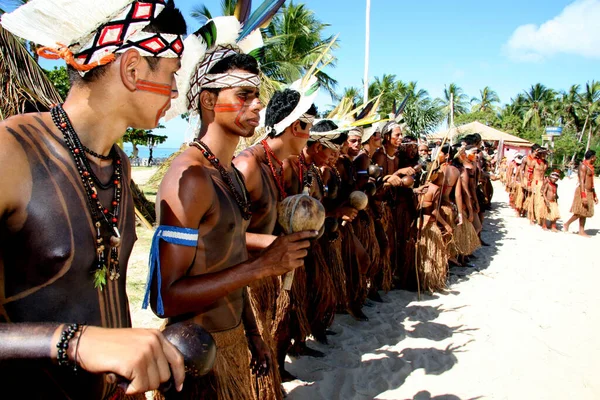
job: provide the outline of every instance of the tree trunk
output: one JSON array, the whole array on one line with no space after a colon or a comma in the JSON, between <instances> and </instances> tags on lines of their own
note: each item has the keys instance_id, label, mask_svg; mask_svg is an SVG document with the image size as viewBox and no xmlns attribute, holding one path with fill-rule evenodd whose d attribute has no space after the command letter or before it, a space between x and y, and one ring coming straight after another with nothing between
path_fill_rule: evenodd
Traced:
<instances>
[{"instance_id":1,"label":"tree trunk","mask_svg":"<svg viewBox=\"0 0 600 400\"><path fill-rule=\"evenodd\" d=\"M132 143L132 148L133 146L132 154L132 158L138 158L138 153L139 151L136 144L133 141Z\"/></svg>"},{"instance_id":2,"label":"tree trunk","mask_svg":"<svg viewBox=\"0 0 600 400\"><path fill-rule=\"evenodd\" d=\"M589 118L589 113L587 117L586 115L586 120L585 120L583 128L580 134L578 139L578 143L581 143ZM574 162L577 152L577 150L576 149L571 159L571 162Z\"/></svg>"},{"instance_id":3,"label":"tree trunk","mask_svg":"<svg viewBox=\"0 0 600 400\"><path fill-rule=\"evenodd\" d=\"M588 135L588 136L586 148L586 153L590 148L592 133L592 128L591 123L589 128Z\"/></svg>"}]
</instances>

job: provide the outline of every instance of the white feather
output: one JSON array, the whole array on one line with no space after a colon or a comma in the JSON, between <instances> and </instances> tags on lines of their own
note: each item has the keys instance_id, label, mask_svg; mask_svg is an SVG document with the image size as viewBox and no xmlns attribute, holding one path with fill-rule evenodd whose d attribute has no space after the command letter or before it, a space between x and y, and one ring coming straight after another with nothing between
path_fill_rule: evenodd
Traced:
<instances>
[{"instance_id":1,"label":"white feather","mask_svg":"<svg viewBox=\"0 0 600 400\"><path fill-rule=\"evenodd\" d=\"M235 44L241 30L241 25L237 18L233 16L223 16L221 17L217 17L212 20L215 23L217 32L216 45Z\"/></svg>"},{"instance_id":2,"label":"white feather","mask_svg":"<svg viewBox=\"0 0 600 400\"><path fill-rule=\"evenodd\" d=\"M32 0L12 12L3 15L1 21L2 26L15 35L42 45L55 47L57 43L69 45L89 36L90 32L95 32L99 26L114 18L122 9L133 2L133 0L102 0L94 1L72 0Z\"/></svg>"},{"instance_id":3,"label":"white feather","mask_svg":"<svg viewBox=\"0 0 600 400\"><path fill-rule=\"evenodd\" d=\"M263 47L264 44L260 30L256 29L246 36L243 40L238 43L239 48L241 49L243 53L247 54L256 49Z\"/></svg>"},{"instance_id":4,"label":"white feather","mask_svg":"<svg viewBox=\"0 0 600 400\"><path fill-rule=\"evenodd\" d=\"M164 117L167 121L188 111L188 106L187 94L190 88L190 83L193 75L199 62L203 59L207 49L206 42L201 38L192 34L187 37L184 41L184 51L181 60L181 67L177 73L177 86L179 94L178 98L172 101L171 106Z\"/></svg>"}]
</instances>

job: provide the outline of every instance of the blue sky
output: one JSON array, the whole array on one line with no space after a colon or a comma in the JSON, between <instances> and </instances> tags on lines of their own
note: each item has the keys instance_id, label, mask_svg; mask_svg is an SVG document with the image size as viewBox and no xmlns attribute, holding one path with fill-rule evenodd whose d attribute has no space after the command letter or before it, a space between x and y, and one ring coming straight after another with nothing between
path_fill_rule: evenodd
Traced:
<instances>
[{"instance_id":1,"label":"blue sky","mask_svg":"<svg viewBox=\"0 0 600 400\"><path fill-rule=\"evenodd\" d=\"M427 90L432 97L441 97L445 85L455 81L471 97L478 95L480 89L487 85L497 92L503 104L520 92L539 82L557 90L567 89L573 84L584 84L588 81L600 79L598 65L600 54L600 0L559 1L555 0L508 0L497 2L467 0L453 2L441 1L371 0L371 37L369 78L394 73L398 79L418 82L418 87ZM321 21L330 24L326 34L339 34L340 47L335 53L339 60L336 68L327 70L339 82L339 91L348 86L362 86L365 42L365 0L306 0L306 6L313 10ZM156 132L169 135L169 141L161 146L178 147L183 142L187 126L182 120L177 119L167 122L167 128ZM220 0L193 1L180 0L175 2L187 18L195 5L204 4L219 16ZM328 95L320 94L316 101L320 109L327 109L332 102ZM198 24L189 17L189 33L198 28Z\"/></svg>"}]
</instances>

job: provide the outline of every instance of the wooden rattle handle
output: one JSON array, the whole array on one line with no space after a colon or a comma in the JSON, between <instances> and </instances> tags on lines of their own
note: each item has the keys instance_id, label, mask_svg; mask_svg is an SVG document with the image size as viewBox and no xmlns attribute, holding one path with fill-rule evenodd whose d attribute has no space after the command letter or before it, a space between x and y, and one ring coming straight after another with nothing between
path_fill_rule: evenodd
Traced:
<instances>
[{"instance_id":1,"label":"wooden rattle handle","mask_svg":"<svg viewBox=\"0 0 600 400\"><path fill-rule=\"evenodd\" d=\"M286 273L283 278L283 289L289 291L291 290L294 277L294 270L291 271Z\"/></svg>"}]
</instances>

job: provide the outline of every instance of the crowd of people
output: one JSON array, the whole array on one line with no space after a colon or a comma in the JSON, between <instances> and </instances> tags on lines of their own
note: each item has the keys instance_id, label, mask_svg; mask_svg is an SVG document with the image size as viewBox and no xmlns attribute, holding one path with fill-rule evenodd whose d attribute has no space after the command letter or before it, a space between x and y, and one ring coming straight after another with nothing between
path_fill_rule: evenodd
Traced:
<instances>
[{"instance_id":1,"label":"crowd of people","mask_svg":"<svg viewBox=\"0 0 600 400\"><path fill-rule=\"evenodd\" d=\"M526 156L522 154L518 154L509 162L504 158L499 166L500 176L509 195L510 204L519 217L526 217L532 225L538 224L542 229L557 232L561 229L556 224L561 217L558 204L558 182L561 178L562 172L558 168L548 172L549 167L546 157L548 149L534 143L531 149L531 153ZM596 160L596 154L594 150L587 150L584 159L577 169L577 177L578 181L570 211L572 215L563 225L564 232L568 232L571 224L579 219L578 235L589 237L585 230L586 219L594 216L594 205L599 203L594 187L594 164Z\"/></svg>"},{"instance_id":2,"label":"crowd of people","mask_svg":"<svg viewBox=\"0 0 600 400\"><path fill-rule=\"evenodd\" d=\"M81 10L69 3L35 0L2 17L3 28L41 45L41 56L65 59L73 85L65 101L45 113L16 115L0 123L0 160L5 172L0 184L0 380L26 398L105 399L140 398L153 389L155 398L218 399L282 399L282 382L295 378L285 370L285 355L323 356L306 344L309 337L326 344L335 315L346 312L361 322L369 319L362 310L367 300L381 302L381 292L399 289L433 292L445 289L450 265L469 266L481 241L482 225L493 195L491 161L479 134L469 134L455 144L421 145L403 120L401 105L390 115L378 117L373 101L358 110L339 111L328 118L317 119L315 68L288 87L276 92L265 107L260 100L260 66L254 55L261 44L259 28L267 22L269 13L250 14L249 9L235 17L216 17L185 39L185 20L171 1L151 0L85 3L87 22L63 28L65 22L79 21ZM161 118L187 113L202 122L196 139L171 164L161 184L156 203L158 224L150 252L149 277L144 304L165 320L166 328L193 322L211 339L194 349L205 355L216 345L216 359L203 358L211 371L200 377L173 343L159 330L132 328L125 282L129 257L136 239L134 206L129 186L131 170L124 152L115 144L128 127L153 129ZM532 159L526 167L507 169L508 187L520 186L521 208L535 218L540 197L551 201L554 186L544 186L538 160ZM299 222L297 229L284 229L281 220L293 221L298 206L314 218L324 209L324 223L311 229L311 218ZM266 134L252 146L235 155L240 138L252 137L259 125ZM597 198L587 182L580 194L582 204Z\"/></svg>"}]
</instances>

